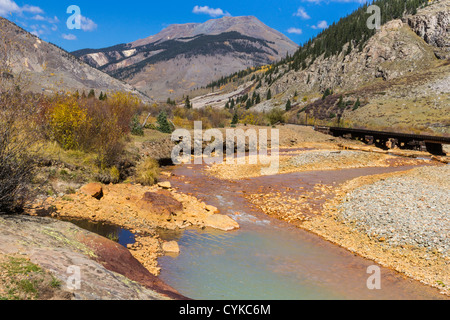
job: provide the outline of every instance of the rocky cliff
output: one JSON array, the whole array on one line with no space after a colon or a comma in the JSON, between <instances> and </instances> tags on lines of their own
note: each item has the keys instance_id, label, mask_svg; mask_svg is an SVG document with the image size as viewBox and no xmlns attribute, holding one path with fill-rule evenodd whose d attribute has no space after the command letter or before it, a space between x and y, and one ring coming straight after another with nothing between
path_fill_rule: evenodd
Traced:
<instances>
[{"instance_id":1,"label":"rocky cliff","mask_svg":"<svg viewBox=\"0 0 450 320\"><path fill-rule=\"evenodd\" d=\"M446 1L441 1L432 6L422 9L417 15L408 17L405 20L412 30L422 38L429 44L439 49L442 49L442 51L437 50L437 55L444 51L444 56L440 58L450 59L450 2Z\"/></svg>"}]
</instances>

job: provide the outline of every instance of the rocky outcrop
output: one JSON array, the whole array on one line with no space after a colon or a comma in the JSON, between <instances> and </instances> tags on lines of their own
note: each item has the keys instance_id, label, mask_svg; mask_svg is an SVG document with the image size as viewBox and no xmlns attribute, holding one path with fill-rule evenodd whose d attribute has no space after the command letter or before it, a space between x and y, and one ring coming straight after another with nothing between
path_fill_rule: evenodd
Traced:
<instances>
[{"instance_id":1,"label":"rocky outcrop","mask_svg":"<svg viewBox=\"0 0 450 320\"><path fill-rule=\"evenodd\" d=\"M400 20L393 20L384 25L368 42L362 51L355 49L348 55L344 54L345 50L339 55L326 58L322 57L318 58L308 69L297 72L292 71L283 76L271 86L272 95L287 94L291 99L294 92L323 92L330 87L340 91L347 90L352 90L378 79L387 81L407 75L414 71L424 70L432 65L435 59L434 53L421 38L416 35L409 27ZM264 85L259 91L262 96L269 88Z\"/></svg>"},{"instance_id":2,"label":"rocky outcrop","mask_svg":"<svg viewBox=\"0 0 450 320\"><path fill-rule=\"evenodd\" d=\"M48 218L21 216L0 216L0 254L11 255L18 255L29 258L31 262L52 273L61 283L64 290L71 293L74 300L166 300L170 298L184 299L184 297L152 275L133 257L127 249L109 240L79 228L72 224ZM77 279L81 280L77 287ZM73 277L79 274L79 278Z\"/></svg>"},{"instance_id":3,"label":"rocky outcrop","mask_svg":"<svg viewBox=\"0 0 450 320\"><path fill-rule=\"evenodd\" d=\"M160 217L165 220L170 221L172 215L176 216L182 213L183 209L183 204L173 198L169 192L165 190L160 190L156 192L146 192L143 197L138 204L141 210L149 215L155 215Z\"/></svg>"},{"instance_id":4,"label":"rocky outcrop","mask_svg":"<svg viewBox=\"0 0 450 320\"><path fill-rule=\"evenodd\" d=\"M414 32L425 40L429 44L446 52L446 58L450 58L450 1L446 0L437 2L433 5L425 8L419 11L418 14L405 18L406 22Z\"/></svg>"}]
</instances>

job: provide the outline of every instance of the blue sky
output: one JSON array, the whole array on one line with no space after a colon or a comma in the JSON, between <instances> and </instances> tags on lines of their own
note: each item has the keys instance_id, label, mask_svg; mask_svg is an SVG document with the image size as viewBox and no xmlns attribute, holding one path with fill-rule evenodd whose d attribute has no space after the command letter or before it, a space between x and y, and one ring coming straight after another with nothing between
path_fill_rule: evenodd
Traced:
<instances>
[{"instance_id":1,"label":"blue sky","mask_svg":"<svg viewBox=\"0 0 450 320\"><path fill-rule=\"evenodd\" d=\"M288 0L273 1L265 0L228 0L224 1L190 0L155 1L149 0L130 1L80 0L61 0L57 1L41 0L0 0L0 15L14 22L26 30L69 51L87 48L101 48L121 43L131 42L157 33L170 24L179 24L193 22L204 22L213 18L219 18L225 15L238 16L253 15L269 26L285 34L296 43L302 44L335 21L357 9L366 0ZM80 8L82 17L80 30L69 30L65 22L70 16L66 10L71 5L76 5Z\"/></svg>"}]
</instances>

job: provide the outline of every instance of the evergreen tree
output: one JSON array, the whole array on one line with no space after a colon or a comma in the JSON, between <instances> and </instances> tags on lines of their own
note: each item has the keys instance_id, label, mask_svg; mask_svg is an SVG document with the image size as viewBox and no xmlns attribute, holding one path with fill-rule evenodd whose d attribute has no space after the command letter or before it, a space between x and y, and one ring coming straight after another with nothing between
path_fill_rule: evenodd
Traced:
<instances>
[{"instance_id":1,"label":"evergreen tree","mask_svg":"<svg viewBox=\"0 0 450 320\"><path fill-rule=\"evenodd\" d=\"M246 104L246 108L247 110L251 108L252 106L252 101L249 99L248 99Z\"/></svg>"},{"instance_id":2,"label":"evergreen tree","mask_svg":"<svg viewBox=\"0 0 450 320\"><path fill-rule=\"evenodd\" d=\"M187 96L185 102L185 108L187 109L191 109L192 107L192 105L189 99L189 96Z\"/></svg>"},{"instance_id":3,"label":"evergreen tree","mask_svg":"<svg viewBox=\"0 0 450 320\"><path fill-rule=\"evenodd\" d=\"M91 89L88 95L88 99L95 98L95 93L94 89Z\"/></svg>"},{"instance_id":4,"label":"evergreen tree","mask_svg":"<svg viewBox=\"0 0 450 320\"><path fill-rule=\"evenodd\" d=\"M332 90L331 90L328 88L327 88L324 93L322 99L323 100L327 99L325 98L331 95L332 94Z\"/></svg>"},{"instance_id":5,"label":"evergreen tree","mask_svg":"<svg viewBox=\"0 0 450 320\"><path fill-rule=\"evenodd\" d=\"M239 122L239 118L237 112L235 112L235 113L232 120L231 125L237 125Z\"/></svg>"},{"instance_id":6,"label":"evergreen tree","mask_svg":"<svg viewBox=\"0 0 450 320\"><path fill-rule=\"evenodd\" d=\"M81 97L82 99L86 99L86 97L87 99L86 94L84 90Z\"/></svg>"},{"instance_id":7,"label":"evergreen tree","mask_svg":"<svg viewBox=\"0 0 450 320\"><path fill-rule=\"evenodd\" d=\"M261 100L260 94L257 94L255 102L255 104L258 104L262 101Z\"/></svg>"},{"instance_id":8,"label":"evergreen tree","mask_svg":"<svg viewBox=\"0 0 450 320\"><path fill-rule=\"evenodd\" d=\"M267 93L267 100L271 100L272 98L272 94L270 88L269 89Z\"/></svg>"},{"instance_id":9,"label":"evergreen tree","mask_svg":"<svg viewBox=\"0 0 450 320\"><path fill-rule=\"evenodd\" d=\"M139 119L138 115L134 115L131 121L130 128L131 134L137 136L143 136L144 134L143 128L142 127L139 121Z\"/></svg>"},{"instance_id":10,"label":"evergreen tree","mask_svg":"<svg viewBox=\"0 0 450 320\"><path fill-rule=\"evenodd\" d=\"M360 99L358 98L354 105L353 110L353 111L357 110L360 106Z\"/></svg>"},{"instance_id":11,"label":"evergreen tree","mask_svg":"<svg viewBox=\"0 0 450 320\"><path fill-rule=\"evenodd\" d=\"M343 96L341 95L339 99L338 106L338 108L342 110L343 109L345 109L345 106L343 100Z\"/></svg>"},{"instance_id":12,"label":"evergreen tree","mask_svg":"<svg viewBox=\"0 0 450 320\"><path fill-rule=\"evenodd\" d=\"M290 111L291 109L292 108L290 99L289 98L286 104L286 111Z\"/></svg>"},{"instance_id":13,"label":"evergreen tree","mask_svg":"<svg viewBox=\"0 0 450 320\"><path fill-rule=\"evenodd\" d=\"M101 92L99 98L100 101L103 101L104 100L103 96L103 92Z\"/></svg>"},{"instance_id":14,"label":"evergreen tree","mask_svg":"<svg viewBox=\"0 0 450 320\"><path fill-rule=\"evenodd\" d=\"M165 133L169 133L169 134L173 132L173 129L167 118L167 114L163 111L158 115L157 119L158 129L161 132Z\"/></svg>"}]
</instances>

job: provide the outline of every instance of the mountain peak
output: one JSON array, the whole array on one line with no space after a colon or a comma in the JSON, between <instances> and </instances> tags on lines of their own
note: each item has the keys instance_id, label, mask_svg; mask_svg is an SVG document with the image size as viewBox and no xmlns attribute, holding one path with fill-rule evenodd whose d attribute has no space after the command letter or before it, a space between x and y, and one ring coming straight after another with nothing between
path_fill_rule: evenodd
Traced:
<instances>
[{"instance_id":1,"label":"mountain peak","mask_svg":"<svg viewBox=\"0 0 450 320\"><path fill-rule=\"evenodd\" d=\"M277 48L281 51L286 52L292 52L292 48L297 48L297 45L286 36L279 32L269 27L262 22L255 16L239 16L235 17L231 16L226 16L216 19L211 19L203 23L197 23L175 24L171 25L155 35L132 42L130 46L135 47L142 46L157 42L161 40L170 40L182 38L193 37L201 34L210 35L217 35L223 33L234 31L238 32L244 35L260 39L264 39L269 41L282 40L285 44L284 48Z\"/></svg>"}]
</instances>

